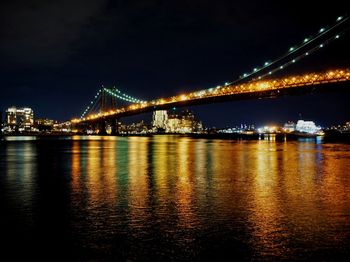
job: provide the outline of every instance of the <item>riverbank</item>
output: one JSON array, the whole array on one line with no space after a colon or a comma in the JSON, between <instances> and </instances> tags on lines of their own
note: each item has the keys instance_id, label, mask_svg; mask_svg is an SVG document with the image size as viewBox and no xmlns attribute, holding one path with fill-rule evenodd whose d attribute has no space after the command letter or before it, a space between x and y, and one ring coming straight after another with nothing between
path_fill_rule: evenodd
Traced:
<instances>
[{"instance_id":1,"label":"riverbank","mask_svg":"<svg viewBox=\"0 0 350 262\"><path fill-rule=\"evenodd\" d=\"M280 133L276 134L261 134L255 133L251 134L237 133L224 133L202 134L194 133L196 134L171 134L167 133L155 134L121 134L115 135L121 137L143 137L164 136L173 135L171 136L187 137L203 139L213 139L236 140L262 140L283 141L306 140L315 140L325 142L350 142L350 133L326 132L324 136L303 136L289 133L289 134ZM0 138L5 138L7 141L6 137L27 137L50 138L70 137L75 136L99 136L97 135L88 135L73 133L23 133L19 134L0 134ZM113 137L108 135L106 136Z\"/></svg>"}]
</instances>

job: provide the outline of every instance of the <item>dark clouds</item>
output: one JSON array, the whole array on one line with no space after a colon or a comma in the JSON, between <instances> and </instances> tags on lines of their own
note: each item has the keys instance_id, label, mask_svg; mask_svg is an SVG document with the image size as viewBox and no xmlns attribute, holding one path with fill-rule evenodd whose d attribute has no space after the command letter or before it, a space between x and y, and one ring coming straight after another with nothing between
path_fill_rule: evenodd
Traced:
<instances>
[{"instance_id":1,"label":"dark clouds","mask_svg":"<svg viewBox=\"0 0 350 262\"><path fill-rule=\"evenodd\" d=\"M232 1L186 0L168 1L152 0L148 1L76 0L47 1L33 0L1 1L0 16L0 85L2 92L0 99L0 107L4 108L12 104L32 106L38 114L61 119L66 119L79 114L101 84L115 84L132 95L147 99L175 94L188 90L205 88L234 79L242 73L284 52L291 46L301 41L304 37L317 31L320 26L332 23L337 16L344 13L344 7L341 1L334 1L326 5L317 2L295 1L288 3L284 1ZM216 116L228 107L232 108L232 112L243 112L248 122L256 122L262 115L255 112L259 109L255 101L211 106L201 113L208 123L223 123L243 121L245 117L226 119ZM346 64L349 60L348 56L342 56L336 51L344 48L344 44L334 44L326 51L329 55L320 54L316 64L309 60L313 68L322 68L326 58L332 58L336 66L339 61ZM297 114L288 109L277 112L270 118L283 119ZM306 62L293 71L304 70L310 68ZM267 103L271 112L277 104ZM309 110L306 102L301 111ZM340 99L334 98L333 103L341 103ZM287 103L285 107L293 107L293 102Z\"/></svg>"}]
</instances>

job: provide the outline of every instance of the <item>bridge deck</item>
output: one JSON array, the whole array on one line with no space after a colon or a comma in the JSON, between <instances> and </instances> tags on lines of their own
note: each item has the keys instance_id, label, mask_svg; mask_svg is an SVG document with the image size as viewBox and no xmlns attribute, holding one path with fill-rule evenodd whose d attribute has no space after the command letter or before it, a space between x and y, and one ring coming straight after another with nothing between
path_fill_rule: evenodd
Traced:
<instances>
[{"instance_id":1,"label":"bridge deck","mask_svg":"<svg viewBox=\"0 0 350 262\"><path fill-rule=\"evenodd\" d=\"M329 71L325 73L314 73L297 76L293 76L284 78L250 82L238 85L226 85L208 89L166 98L161 98L147 102L139 103L107 112L91 115L83 119L74 119L71 123L84 123L118 118L161 109L169 109L173 107L178 107L195 105L232 100L238 100L279 96L305 92L306 91L314 90L331 85L350 82L350 69Z\"/></svg>"}]
</instances>

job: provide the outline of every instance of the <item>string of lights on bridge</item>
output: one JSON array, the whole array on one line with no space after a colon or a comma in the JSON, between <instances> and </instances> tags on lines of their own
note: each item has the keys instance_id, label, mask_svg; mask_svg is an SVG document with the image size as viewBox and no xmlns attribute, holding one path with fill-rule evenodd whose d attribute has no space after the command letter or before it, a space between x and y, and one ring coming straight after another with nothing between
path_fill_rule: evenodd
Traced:
<instances>
[{"instance_id":1,"label":"string of lights on bridge","mask_svg":"<svg viewBox=\"0 0 350 262\"><path fill-rule=\"evenodd\" d=\"M312 43L329 33L333 30L346 22L350 17L339 16L336 20L335 24L329 27L322 27L314 37L305 37L301 44L289 48L288 52L283 55L272 61L267 61L260 67L254 67L250 73L245 73L239 77L239 79L229 82L225 83L225 86L236 83L240 81L247 80L253 76L258 76L251 80L259 80L276 72L284 69L290 65L295 63L305 57L309 56L310 54L319 50L329 43L334 40L339 39L342 33L338 33L335 35L327 39L318 45L306 51L302 54L297 56L282 64L277 67L270 70L266 70L279 62L295 54L302 49L308 46ZM263 74L258 74L265 70L268 72Z\"/></svg>"},{"instance_id":2,"label":"string of lights on bridge","mask_svg":"<svg viewBox=\"0 0 350 262\"><path fill-rule=\"evenodd\" d=\"M162 105L170 103L174 103L191 99L201 99L205 97L209 97L217 94L224 95L228 93L231 94L230 90L235 90L240 87L240 93L246 87L237 85L237 82L247 80L243 83L254 85L254 89L269 86L271 86L270 82L260 82L266 76L270 76L276 72L284 69L300 60L321 49L326 45L335 40L339 39L345 30L336 33L330 34L331 36L320 42L316 45L314 45L300 53L298 52L309 46L314 42L327 34L347 21L350 17L339 16L333 26L325 28L321 28L317 34L313 37L306 37L301 44L297 46L290 47L287 53L276 59L270 62L265 62L262 67L255 67L252 72L243 74L239 79L231 82L227 82L223 85L219 85L215 87L187 94L185 94L169 98L170 102L162 98L150 101L144 101L125 94L116 88L110 89L104 87L98 91L94 98L90 103L81 116L82 121L93 118L94 119L102 114L102 116L143 108L153 105ZM133 103L131 106L118 109L96 115L92 115L86 118L87 113L89 113L93 107L103 91L112 96L127 102ZM344 76L343 71L339 71L342 73L332 73L326 77L333 79L340 75ZM349 70L346 70L346 81L349 81ZM284 59L288 61L281 63ZM277 64L277 67L271 68ZM291 57L295 54L298 56ZM257 77L250 79L253 76Z\"/></svg>"},{"instance_id":3,"label":"string of lights on bridge","mask_svg":"<svg viewBox=\"0 0 350 262\"><path fill-rule=\"evenodd\" d=\"M134 112L139 112L136 110L153 110L158 107L167 105L172 106L177 105L180 103L194 102L200 100L210 99L227 96L246 95L258 95L263 92L267 92L270 94L275 93L275 95L286 89L320 85L329 83L350 82L350 69L339 69L321 73L311 73L302 75L298 75L277 79L254 81L241 84L234 84L226 86L222 88L214 88L203 90L166 98L161 98L145 102L144 103L132 104L128 106L105 112L90 115L82 119L73 119L71 123L77 123L122 114Z\"/></svg>"},{"instance_id":4,"label":"string of lights on bridge","mask_svg":"<svg viewBox=\"0 0 350 262\"><path fill-rule=\"evenodd\" d=\"M105 90L108 94L117 98L123 100L127 102L136 103L144 103L145 101L132 97L123 93L119 90L117 89L109 89L105 88ZM116 93L114 92L112 91L116 91Z\"/></svg>"},{"instance_id":5,"label":"string of lights on bridge","mask_svg":"<svg viewBox=\"0 0 350 262\"><path fill-rule=\"evenodd\" d=\"M102 89L99 89L93 99L94 100L91 100L89 105L86 108L83 113L82 113L80 118L83 119L93 108L96 103L99 99L103 92L105 92L110 95L124 101L132 103L145 103L146 101L138 99L121 92L120 90L114 87L113 88L113 89L106 88L102 86Z\"/></svg>"}]
</instances>

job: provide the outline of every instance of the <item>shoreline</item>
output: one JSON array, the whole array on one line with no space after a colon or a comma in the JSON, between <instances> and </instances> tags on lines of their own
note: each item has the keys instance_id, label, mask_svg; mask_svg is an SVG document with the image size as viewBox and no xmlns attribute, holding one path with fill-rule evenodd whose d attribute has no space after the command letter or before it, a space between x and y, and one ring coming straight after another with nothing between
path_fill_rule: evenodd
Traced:
<instances>
[{"instance_id":1,"label":"shoreline","mask_svg":"<svg viewBox=\"0 0 350 262\"><path fill-rule=\"evenodd\" d=\"M190 137L196 139L212 139L235 140L255 140L286 141L309 140L320 140L324 142L350 142L350 133L335 133L327 133L323 136L314 136L278 133L276 134L260 134L256 133L252 134L227 133L205 134L190 133L190 134L167 133L149 134L129 134L107 135L102 136L98 135L89 135L73 133L62 134L54 133L39 134L33 133L11 134L0 134L0 138L11 137L30 137L47 138L70 137L76 136L95 137L139 137L168 136Z\"/></svg>"}]
</instances>

